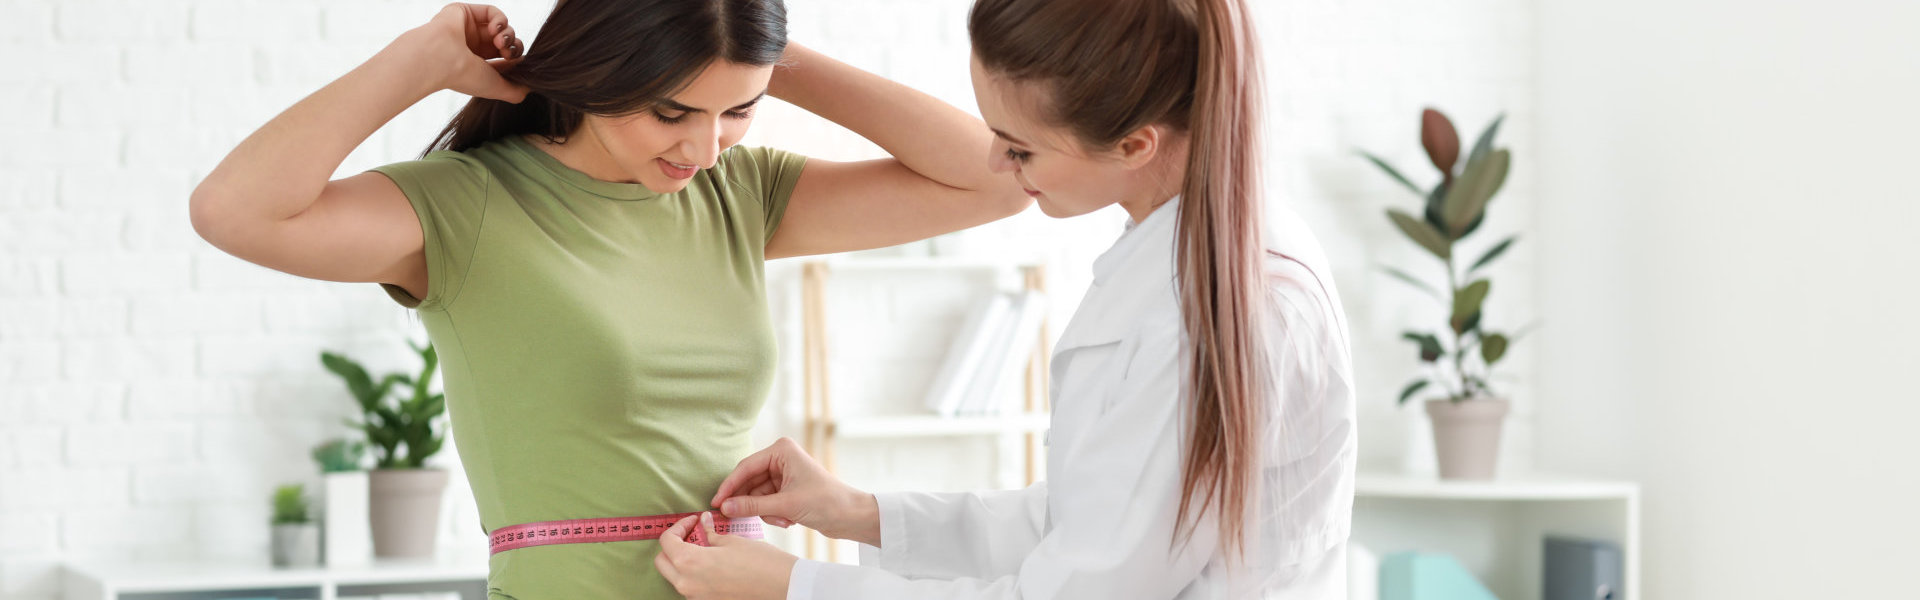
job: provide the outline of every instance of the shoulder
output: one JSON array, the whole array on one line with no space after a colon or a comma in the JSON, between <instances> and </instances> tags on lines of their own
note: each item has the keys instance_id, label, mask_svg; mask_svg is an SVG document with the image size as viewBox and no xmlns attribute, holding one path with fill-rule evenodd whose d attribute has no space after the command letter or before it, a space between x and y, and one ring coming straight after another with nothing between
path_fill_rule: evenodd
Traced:
<instances>
[{"instance_id":1,"label":"shoulder","mask_svg":"<svg viewBox=\"0 0 1920 600\"><path fill-rule=\"evenodd\" d=\"M371 169L389 177L410 196L421 194L432 196L454 195L463 196L485 188L493 178L487 159L494 154L484 147L464 152L436 151L417 159L384 165Z\"/></svg>"}]
</instances>

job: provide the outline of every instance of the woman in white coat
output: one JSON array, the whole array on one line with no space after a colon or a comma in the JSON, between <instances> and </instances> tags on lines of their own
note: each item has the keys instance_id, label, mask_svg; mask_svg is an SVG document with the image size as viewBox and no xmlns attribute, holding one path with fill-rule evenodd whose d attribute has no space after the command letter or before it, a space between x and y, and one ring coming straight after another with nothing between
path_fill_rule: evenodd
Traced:
<instances>
[{"instance_id":1,"label":"woman in white coat","mask_svg":"<svg viewBox=\"0 0 1920 600\"><path fill-rule=\"evenodd\" d=\"M743 460L714 496L714 506L730 517L759 516L777 527L797 524L863 544L860 567L800 560L770 545L711 532L711 513L681 521L664 537L656 566L686 597L833 600L919 598L1268 598L1345 599L1345 546L1350 524L1356 436L1346 327L1328 265L1311 233L1281 210L1264 220L1258 179L1259 71L1249 18L1242 0L978 0L971 15L974 84L982 116L997 136L993 167L1016 178L1049 216L1068 218L1118 203L1131 215L1128 231L1093 265L1094 283L1064 331L1053 357L1047 480L1022 490L976 493L865 493L840 482L788 439ZM712 543L708 548L683 541L697 527Z\"/></svg>"}]
</instances>

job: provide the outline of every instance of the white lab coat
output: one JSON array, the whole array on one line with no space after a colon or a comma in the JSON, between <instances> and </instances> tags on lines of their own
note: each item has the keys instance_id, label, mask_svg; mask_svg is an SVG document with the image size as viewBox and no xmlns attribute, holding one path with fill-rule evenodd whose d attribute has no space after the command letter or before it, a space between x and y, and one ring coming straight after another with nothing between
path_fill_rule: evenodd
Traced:
<instances>
[{"instance_id":1,"label":"white lab coat","mask_svg":"<svg viewBox=\"0 0 1920 600\"><path fill-rule=\"evenodd\" d=\"M1271 334L1266 337L1275 386L1266 434L1262 483L1248 530L1249 559L1236 571L1217 548L1217 521L1209 510L1188 545L1172 546L1180 490L1186 417L1181 391L1186 360L1175 280L1176 197L1129 230L1095 263L1093 284L1056 345L1052 362L1052 417L1048 434L1047 481L1019 490L971 493L876 493L881 516L881 547L862 546L860 567L800 560L790 582L788 600L832 600L934 598L1077 599L1239 599L1337 600L1346 598L1345 545L1350 527L1356 436L1346 326L1326 261L1312 235L1290 214L1275 214L1268 246L1292 258L1269 257Z\"/></svg>"}]
</instances>

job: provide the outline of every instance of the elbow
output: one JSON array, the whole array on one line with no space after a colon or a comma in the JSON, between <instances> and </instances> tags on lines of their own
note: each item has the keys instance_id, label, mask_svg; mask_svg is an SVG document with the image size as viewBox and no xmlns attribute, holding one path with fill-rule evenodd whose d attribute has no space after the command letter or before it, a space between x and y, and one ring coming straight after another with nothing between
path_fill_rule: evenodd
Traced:
<instances>
[{"instance_id":1,"label":"elbow","mask_svg":"<svg viewBox=\"0 0 1920 600\"><path fill-rule=\"evenodd\" d=\"M216 183L209 181L196 186L189 199L189 219L194 232L202 239L214 247L230 252L236 238L245 228L240 222L239 212L235 210L236 200L230 193L222 191Z\"/></svg>"},{"instance_id":2,"label":"elbow","mask_svg":"<svg viewBox=\"0 0 1920 600\"><path fill-rule=\"evenodd\" d=\"M204 240L217 246L221 230L219 216L221 211L219 209L220 200L217 193L209 182L203 182L192 191L189 200L189 216L191 225L196 234Z\"/></svg>"}]
</instances>

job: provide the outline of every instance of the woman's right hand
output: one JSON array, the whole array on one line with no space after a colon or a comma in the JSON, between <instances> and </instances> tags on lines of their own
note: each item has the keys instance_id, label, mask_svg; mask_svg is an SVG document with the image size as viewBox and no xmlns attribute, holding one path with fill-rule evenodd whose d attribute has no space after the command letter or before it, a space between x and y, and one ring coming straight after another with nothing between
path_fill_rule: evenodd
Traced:
<instances>
[{"instance_id":1,"label":"woman's right hand","mask_svg":"<svg viewBox=\"0 0 1920 600\"><path fill-rule=\"evenodd\" d=\"M508 81L500 73L519 62L525 50L504 13L492 5L454 3L446 6L426 24L402 35L394 45L406 54L425 59L421 63L432 71L428 76L442 88L473 96L517 103L523 100L529 91L525 86Z\"/></svg>"},{"instance_id":2,"label":"woman's right hand","mask_svg":"<svg viewBox=\"0 0 1920 600\"><path fill-rule=\"evenodd\" d=\"M734 518L757 516L772 525L784 527L798 522L831 538L858 541L876 547L880 545L880 529L877 502L873 495L849 486L830 473L790 438L783 437L770 446L742 460L720 486L711 503L725 515Z\"/></svg>"}]
</instances>

